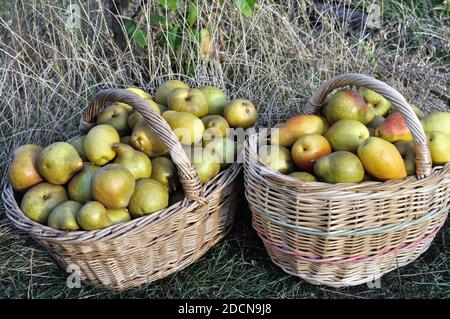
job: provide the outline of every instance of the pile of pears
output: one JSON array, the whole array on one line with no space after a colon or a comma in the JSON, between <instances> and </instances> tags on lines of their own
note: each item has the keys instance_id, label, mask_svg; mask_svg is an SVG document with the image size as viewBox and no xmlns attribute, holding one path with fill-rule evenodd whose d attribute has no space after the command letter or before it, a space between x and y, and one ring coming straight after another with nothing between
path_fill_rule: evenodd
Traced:
<instances>
[{"instance_id":1,"label":"pile of pears","mask_svg":"<svg viewBox=\"0 0 450 319\"><path fill-rule=\"evenodd\" d=\"M56 142L44 148L33 144L23 145L16 149L8 172L9 180L14 190L22 194L21 207L24 214L32 220L56 229L67 231L100 229L146 215L165 208L183 199L184 195L179 182L177 169L165 146L142 116L129 105L116 102L107 106L98 114L96 124L86 134L65 142ZM230 127L248 128L256 123L256 110L252 102L244 99L227 100L225 93L217 87L207 86L196 89L189 88L183 81L171 80L164 83L157 89L154 99L149 93L137 88L127 89L145 99L154 110L161 114L178 137L197 172L201 183L207 182L232 163L237 155L235 141L228 137Z\"/></svg>"},{"instance_id":2,"label":"pile of pears","mask_svg":"<svg viewBox=\"0 0 450 319\"><path fill-rule=\"evenodd\" d=\"M383 96L366 88L358 88L357 90L343 89L327 96L319 115L301 115L290 118L271 134L270 144L260 147L259 154L262 161L275 170L306 182L320 181L330 183L359 183L363 181L381 181L401 179L416 174L415 159L415 149L413 143L413 137L402 115L391 108L391 103ZM426 116L414 105L413 110L420 119L429 140L429 148L434 166L442 166L450 162L450 112L435 112Z\"/></svg>"}]
</instances>

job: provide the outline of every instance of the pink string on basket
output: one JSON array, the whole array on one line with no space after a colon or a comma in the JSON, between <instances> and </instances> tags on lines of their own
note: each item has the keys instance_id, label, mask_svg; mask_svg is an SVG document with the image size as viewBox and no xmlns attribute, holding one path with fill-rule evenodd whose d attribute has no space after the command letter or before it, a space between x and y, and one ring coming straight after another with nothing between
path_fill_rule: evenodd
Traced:
<instances>
[{"instance_id":1,"label":"pink string on basket","mask_svg":"<svg viewBox=\"0 0 450 319\"><path fill-rule=\"evenodd\" d=\"M408 244L402 244L397 247L393 249L382 251L375 255L363 256L356 256L349 258L345 259L327 258L321 258L313 254L309 253L301 253L293 251L286 247L282 247L278 244L268 239L252 222L252 226L256 231L259 236L264 242L268 246L277 251L292 255L302 260L333 265L334 264L356 263L381 257L406 249L417 247L428 239L434 237L443 225L443 223L439 224L434 231Z\"/></svg>"}]
</instances>

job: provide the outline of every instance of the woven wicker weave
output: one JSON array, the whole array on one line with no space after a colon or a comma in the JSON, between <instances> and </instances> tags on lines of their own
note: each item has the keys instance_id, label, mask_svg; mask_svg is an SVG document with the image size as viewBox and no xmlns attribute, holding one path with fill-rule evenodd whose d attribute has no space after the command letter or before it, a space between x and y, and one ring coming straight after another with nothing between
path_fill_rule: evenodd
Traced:
<instances>
[{"instance_id":1,"label":"woven wicker weave","mask_svg":"<svg viewBox=\"0 0 450 319\"><path fill-rule=\"evenodd\" d=\"M11 186L7 184L2 195L6 208L6 213L15 226L27 233L45 247L65 269L69 264L80 267L82 279L88 279L94 284L105 286L120 290L127 289L162 278L183 268L194 262L225 236L231 228L236 207L239 202L242 182L239 177L241 166L236 162L204 185L200 184L196 171L186 156L178 139L164 120L148 103L135 94L127 90L119 89L100 91L95 97L80 123L82 131L90 128L100 110L111 102L121 102L132 105L134 109L141 113L167 147L178 170L180 181L185 193L185 199L165 209L131 221L95 231L79 231L65 232L35 223L26 217L20 209Z\"/></svg>"},{"instance_id":2,"label":"woven wicker weave","mask_svg":"<svg viewBox=\"0 0 450 319\"><path fill-rule=\"evenodd\" d=\"M258 154L258 146L269 143L267 134L253 132L246 143L245 152L246 159L244 169L246 194L252 214L253 225L263 242L273 262L289 273L300 277L311 283L338 287L355 285L371 281L396 268L407 264L414 260L428 248L436 233L442 226L448 214L450 195L450 165L432 168L426 136L417 117L402 95L384 83L364 75L348 74L335 77L324 84L311 99L305 110L305 114L317 114L326 96L335 89L350 86L363 86L383 94L404 117L413 135L416 152L417 177L411 176L405 179L382 182L365 182L358 184L330 184L319 182L304 183L294 178L276 172L260 161Z\"/></svg>"}]
</instances>

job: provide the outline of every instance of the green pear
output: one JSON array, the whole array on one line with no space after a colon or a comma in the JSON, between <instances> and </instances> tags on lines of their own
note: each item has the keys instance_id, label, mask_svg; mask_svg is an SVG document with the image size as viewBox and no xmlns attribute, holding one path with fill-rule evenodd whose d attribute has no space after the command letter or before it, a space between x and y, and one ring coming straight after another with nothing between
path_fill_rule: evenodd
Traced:
<instances>
[{"instance_id":1,"label":"green pear","mask_svg":"<svg viewBox=\"0 0 450 319\"><path fill-rule=\"evenodd\" d=\"M158 181L167 187L170 193L171 192L178 188L179 183L176 166L174 164L169 158L163 157L157 157L152 159L151 158L152 170L150 178L154 180Z\"/></svg>"},{"instance_id":2,"label":"green pear","mask_svg":"<svg viewBox=\"0 0 450 319\"><path fill-rule=\"evenodd\" d=\"M113 225L112 220L108 217L107 210L104 205L98 202L94 201L90 201L82 206L80 210L78 211L77 216L77 221L80 227L84 230L93 230L102 229L107 227Z\"/></svg>"},{"instance_id":3,"label":"green pear","mask_svg":"<svg viewBox=\"0 0 450 319\"><path fill-rule=\"evenodd\" d=\"M152 165L150 160L148 156L144 153L136 150L128 145L119 143L114 145L113 148L117 155L114 161L114 163L120 164L129 170L132 174L136 180L144 178L149 178L151 174L152 169Z\"/></svg>"},{"instance_id":4,"label":"green pear","mask_svg":"<svg viewBox=\"0 0 450 319\"><path fill-rule=\"evenodd\" d=\"M401 141L394 144L396 148L397 148L403 159L405 166L406 172L408 176L414 175L416 174L415 155L415 151L413 142L412 142Z\"/></svg>"},{"instance_id":5,"label":"green pear","mask_svg":"<svg viewBox=\"0 0 450 319\"><path fill-rule=\"evenodd\" d=\"M450 136L440 131L435 131L428 133L429 143L429 147L431 154L433 165L440 166L450 162ZM450 122L447 123L450 124Z\"/></svg>"},{"instance_id":6,"label":"green pear","mask_svg":"<svg viewBox=\"0 0 450 319\"><path fill-rule=\"evenodd\" d=\"M223 114L224 109L227 103L227 98L224 92L218 88L214 86L203 86L205 87L200 87L199 89L204 96L207 102L208 108L208 114L213 115L218 115Z\"/></svg>"},{"instance_id":7,"label":"green pear","mask_svg":"<svg viewBox=\"0 0 450 319\"><path fill-rule=\"evenodd\" d=\"M212 129L217 129L220 133L220 137L227 137L228 133L228 131L230 127L227 121L222 116L218 115L209 115L201 118L205 128L205 130Z\"/></svg>"},{"instance_id":8,"label":"green pear","mask_svg":"<svg viewBox=\"0 0 450 319\"><path fill-rule=\"evenodd\" d=\"M71 144L64 142L57 142L48 146L42 150L39 156L38 165L40 174L50 183L59 185L67 183L75 173L82 169L83 165L83 161L76 150Z\"/></svg>"},{"instance_id":9,"label":"green pear","mask_svg":"<svg viewBox=\"0 0 450 319\"><path fill-rule=\"evenodd\" d=\"M328 123L332 125L339 120L348 119L360 121L362 124L366 125L372 121L376 114L373 106L367 104L363 98L355 91L348 89L344 89L333 94L325 107L324 112L327 119Z\"/></svg>"},{"instance_id":10,"label":"green pear","mask_svg":"<svg viewBox=\"0 0 450 319\"><path fill-rule=\"evenodd\" d=\"M356 153L357 150L360 144L370 136L368 128L360 122L355 120L340 120L331 126L325 135L325 138L329 141L331 146L334 151L347 151L351 152Z\"/></svg>"},{"instance_id":11,"label":"green pear","mask_svg":"<svg viewBox=\"0 0 450 319\"><path fill-rule=\"evenodd\" d=\"M447 135L450 135L450 112L435 112L430 114L421 120L423 128L424 128L425 132L431 132L438 131L443 133Z\"/></svg>"},{"instance_id":12,"label":"green pear","mask_svg":"<svg viewBox=\"0 0 450 319\"><path fill-rule=\"evenodd\" d=\"M13 154L13 158L8 170L8 175L9 181L14 190L22 192L43 181L43 179L39 172L38 165L39 156L42 150L42 147L34 144L28 144L18 147Z\"/></svg>"},{"instance_id":13,"label":"green pear","mask_svg":"<svg viewBox=\"0 0 450 319\"><path fill-rule=\"evenodd\" d=\"M67 231L75 231L80 228L77 222L77 212L81 209L82 205L78 202L69 200L60 204L53 209L50 214L48 218L48 223L47 221L48 226L57 229Z\"/></svg>"},{"instance_id":14,"label":"green pear","mask_svg":"<svg viewBox=\"0 0 450 319\"><path fill-rule=\"evenodd\" d=\"M257 112L255 107L251 101L243 99L235 99L227 104L224 109L223 115L231 127L236 128L247 128L252 127L256 123L257 117Z\"/></svg>"},{"instance_id":15,"label":"green pear","mask_svg":"<svg viewBox=\"0 0 450 319\"><path fill-rule=\"evenodd\" d=\"M170 206L178 202L183 200L185 197L184 191L181 189L170 194L169 201L169 206Z\"/></svg>"},{"instance_id":16,"label":"green pear","mask_svg":"<svg viewBox=\"0 0 450 319\"><path fill-rule=\"evenodd\" d=\"M204 148L211 150L213 154L217 155L220 161L221 167L225 168L235 162L237 151L235 142L229 138L216 138L207 144Z\"/></svg>"},{"instance_id":17,"label":"green pear","mask_svg":"<svg viewBox=\"0 0 450 319\"><path fill-rule=\"evenodd\" d=\"M129 116L127 121L128 123L128 127L133 131L136 125L139 121L139 120L143 119L143 117L139 112L135 111Z\"/></svg>"},{"instance_id":18,"label":"green pear","mask_svg":"<svg viewBox=\"0 0 450 319\"><path fill-rule=\"evenodd\" d=\"M390 110L392 105L390 101L389 101L383 96L371 90L364 87L359 87L358 92L363 98L366 102L366 103L374 108L377 117L378 116L385 116Z\"/></svg>"},{"instance_id":19,"label":"green pear","mask_svg":"<svg viewBox=\"0 0 450 319\"><path fill-rule=\"evenodd\" d=\"M160 156L167 153L168 151L164 144L150 126L144 119L140 119L133 130L130 143L132 147L146 154L150 157Z\"/></svg>"},{"instance_id":20,"label":"green pear","mask_svg":"<svg viewBox=\"0 0 450 319\"><path fill-rule=\"evenodd\" d=\"M77 151L83 162L88 162L88 159L85 153L84 148L84 142L86 135L81 135L83 136L80 136L68 141Z\"/></svg>"},{"instance_id":21,"label":"green pear","mask_svg":"<svg viewBox=\"0 0 450 319\"><path fill-rule=\"evenodd\" d=\"M130 145L131 140L131 136L124 136L120 138L120 143Z\"/></svg>"},{"instance_id":22,"label":"green pear","mask_svg":"<svg viewBox=\"0 0 450 319\"><path fill-rule=\"evenodd\" d=\"M112 148L113 145L120 142L120 137L116 130L110 125L105 124L101 124L93 127L88 133L84 141L84 148L86 155L90 162L94 163L95 165L102 166L112 160L116 155Z\"/></svg>"},{"instance_id":23,"label":"green pear","mask_svg":"<svg viewBox=\"0 0 450 319\"><path fill-rule=\"evenodd\" d=\"M113 224L117 224L130 221L131 219L131 217L127 209L125 208L121 208L119 209L108 209L107 208L106 213L108 217L113 223Z\"/></svg>"},{"instance_id":24,"label":"green pear","mask_svg":"<svg viewBox=\"0 0 450 319\"><path fill-rule=\"evenodd\" d=\"M39 223L44 224L47 222L49 214L55 207L69 199L66 191L64 187L60 185L54 185L47 182L43 182L34 186L27 191L24 196L21 203L21 209L26 216L32 220Z\"/></svg>"},{"instance_id":25,"label":"green pear","mask_svg":"<svg viewBox=\"0 0 450 319\"><path fill-rule=\"evenodd\" d=\"M130 91L140 96L141 98L149 100L152 100L153 98L150 94L139 88L134 87L130 87L126 89L126 90Z\"/></svg>"},{"instance_id":26,"label":"green pear","mask_svg":"<svg viewBox=\"0 0 450 319\"><path fill-rule=\"evenodd\" d=\"M385 119L385 117L377 115L377 116L373 117L375 118L366 126L369 128L377 129L379 127L384 123Z\"/></svg>"},{"instance_id":27,"label":"green pear","mask_svg":"<svg viewBox=\"0 0 450 319\"><path fill-rule=\"evenodd\" d=\"M209 148L203 148L198 146L194 146L186 150L189 159L193 165L197 172L199 177L200 183L206 183L219 173L221 168L220 161L219 157Z\"/></svg>"},{"instance_id":28,"label":"green pear","mask_svg":"<svg viewBox=\"0 0 450 319\"><path fill-rule=\"evenodd\" d=\"M128 204L135 187L135 179L131 172L122 165L113 163L115 164L109 164L101 168L92 176L91 183L92 192L94 199L109 208L115 209L127 207Z\"/></svg>"},{"instance_id":29,"label":"green pear","mask_svg":"<svg viewBox=\"0 0 450 319\"><path fill-rule=\"evenodd\" d=\"M360 183L364 178L365 171L362 163L356 155L347 151L338 151L321 158L317 161L314 167L314 173L322 180L329 183Z\"/></svg>"},{"instance_id":30,"label":"green pear","mask_svg":"<svg viewBox=\"0 0 450 319\"><path fill-rule=\"evenodd\" d=\"M97 124L107 124L112 126L118 132L120 136L126 135L129 129L128 126L128 119L130 112L122 105L112 104L101 111L97 118Z\"/></svg>"},{"instance_id":31,"label":"green pear","mask_svg":"<svg viewBox=\"0 0 450 319\"><path fill-rule=\"evenodd\" d=\"M177 88L188 88L188 87L184 82L177 80L171 80L164 82L156 91L155 95L155 99L154 99L156 103L164 105L168 105L167 102L167 98L168 96L172 91L173 90Z\"/></svg>"},{"instance_id":32,"label":"green pear","mask_svg":"<svg viewBox=\"0 0 450 319\"><path fill-rule=\"evenodd\" d=\"M316 177L313 175L307 172L292 172L294 173L290 173L289 176L293 177L305 182L312 182L317 181Z\"/></svg>"},{"instance_id":33,"label":"green pear","mask_svg":"<svg viewBox=\"0 0 450 319\"><path fill-rule=\"evenodd\" d=\"M168 96L167 101L169 109L174 111L191 113L198 117L204 116L208 114L208 107L207 102L201 91L197 89L177 88L172 91Z\"/></svg>"},{"instance_id":34,"label":"green pear","mask_svg":"<svg viewBox=\"0 0 450 319\"><path fill-rule=\"evenodd\" d=\"M142 179L136 182L136 187L132 196L128 207L130 214L134 217L140 217L154 212L163 209L167 207L169 202L169 194L166 186L159 182L155 180L151 179Z\"/></svg>"},{"instance_id":35,"label":"green pear","mask_svg":"<svg viewBox=\"0 0 450 319\"><path fill-rule=\"evenodd\" d=\"M263 163L264 163L273 169L283 174L288 174L294 171L294 163L291 157L291 153L286 147L279 145L275 144L273 145L262 145L259 149L258 155Z\"/></svg>"},{"instance_id":36,"label":"green pear","mask_svg":"<svg viewBox=\"0 0 450 319\"><path fill-rule=\"evenodd\" d=\"M202 138L204 130L205 130L203 122L199 118L192 114L186 112L166 111L163 115L163 117L168 123L171 128L179 139L182 144L189 145L199 142Z\"/></svg>"},{"instance_id":37,"label":"green pear","mask_svg":"<svg viewBox=\"0 0 450 319\"><path fill-rule=\"evenodd\" d=\"M71 199L80 203L83 204L89 201L93 200L91 185L91 180L93 175L97 172L100 167L94 165L90 163L85 163L83 169L74 176L70 181L68 185L68 191L70 199Z\"/></svg>"}]
</instances>

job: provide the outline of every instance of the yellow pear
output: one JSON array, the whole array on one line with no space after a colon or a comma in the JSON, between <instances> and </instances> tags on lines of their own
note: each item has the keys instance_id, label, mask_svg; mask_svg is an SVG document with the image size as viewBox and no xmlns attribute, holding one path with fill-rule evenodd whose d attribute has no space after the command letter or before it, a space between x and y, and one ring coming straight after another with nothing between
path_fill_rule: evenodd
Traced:
<instances>
[{"instance_id":1,"label":"yellow pear","mask_svg":"<svg viewBox=\"0 0 450 319\"><path fill-rule=\"evenodd\" d=\"M169 194L166 186L159 182L155 180L151 179L142 179L136 182L136 187L132 196L129 204L128 209L130 213L133 217L140 217L144 215L149 214L167 207L169 199Z\"/></svg>"},{"instance_id":2,"label":"yellow pear","mask_svg":"<svg viewBox=\"0 0 450 319\"><path fill-rule=\"evenodd\" d=\"M224 92L218 88L213 86L203 86L205 87L200 87L199 89L204 96L207 102L208 108L208 114L213 115L217 115L222 114L225 106L226 106L227 102L227 98Z\"/></svg>"},{"instance_id":3,"label":"yellow pear","mask_svg":"<svg viewBox=\"0 0 450 319\"><path fill-rule=\"evenodd\" d=\"M126 135L128 131L128 118L130 113L123 105L113 104L101 111L97 118L97 124L107 124L112 126L118 132L120 136Z\"/></svg>"},{"instance_id":4,"label":"yellow pear","mask_svg":"<svg viewBox=\"0 0 450 319\"><path fill-rule=\"evenodd\" d=\"M171 128L179 139L182 144L189 145L199 142L202 139L203 133L205 129L203 123L199 118L192 114L186 112L166 111L163 115L163 117L168 123Z\"/></svg>"},{"instance_id":5,"label":"yellow pear","mask_svg":"<svg viewBox=\"0 0 450 319\"><path fill-rule=\"evenodd\" d=\"M271 137L271 144L277 144L281 145L285 147L292 147L297 140L301 137L305 135L312 134L316 134L323 135L327 126L326 121L319 116L315 115L299 115L291 118L284 123L278 128L272 130Z\"/></svg>"},{"instance_id":6,"label":"yellow pear","mask_svg":"<svg viewBox=\"0 0 450 319\"><path fill-rule=\"evenodd\" d=\"M60 204L53 209L50 214L48 218L48 223L47 221L48 226L57 229L67 231L74 231L80 228L77 222L77 212L81 209L82 205L75 201L67 201Z\"/></svg>"},{"instance_id":7,"label":"yellow pear","mask_svg":"<svg viewBox=\"0 0 450 319\"><path fill-rule=\"evenodd\" d=\"M330 143L334 151L349 151L355 153L362 142L367 139L370 135L368 128L360 122L355 120L350 120L340 120L333 124L330 128L325 135L325 137Z\"/></svg>"},{"instance_id":8,"label":"yellow pear","mask_svg":"<svg viewBox=\"0 0 450 319\"><path fill-rule=\"evenodd\" d=\"M421 121L425 132L430 132L437 131L447 134L445 135L450 135L450 112L435 112L428 115L424 118Z\"/></svg>"},{"instance_id":9,"label":"yellow pear","mask_svg":"<svg viewBox=\"0 0 450 319\"><path fill-rule=\"evenodd\" d=\"M359 158L353 153L346 151L337 151L321 158L317 161L314 167L314 173L322 180L329 183L360 183L364 178L364 168Z\"/></svg>"},{"instance_id":10,"label":"yellow pear","mask_svg":"<svg viewBox=\"0 0 450 319\"><path fill-rule=\"evenodd\" d=\"M129 126L130 130L134 130L134 129L136 125L139 121L139 120L143 119L143 117L139 112L135 111L128 117L128 128Z\"/></svg>"},{"instance_id":11,"label":"yellow pear","mask_svg":"<svg viewBox=\"0 0 450 319\"><path fill-rule=\"evenodd\" d=\"M221 167L225 168L235 162L237 151L235 142L229 138L216 138L207 144L204 148L211 150L213 154L217 155L220 161Z\"/></svg>"},{"instance_id":12,"label":"yellow pear","mask_svg":"<svg viewBox=\"0 0 450 319\"><path fill-rule=\"evenodd\" d=\"M154 180L158 181L167 187L170 193L171 192L178 188L179 182L177 172L177 170L173 162L169 158L163 157L158 157L151 159L152 169L150 178Z\"/></svg>"},{"instance_id":13,"label":"yellow pear","mask_svg":"<svg viewBox=\"0 0 450 319\"><path fill-rule=\"evenodd\" d=\"M302 181L309 182L317 181L316 177L313 175L307 172L292 172L294 173L290 173L289 176L299 179Z\"/></svg>"},{"instance_id":14,"label":"yellow pear","mask_svg":"<svg viewBox=\"0 0 450 319\"><path fill-rule=\"evenodd\" d=\"M135 182L134 177L130 171L121 165L117 164L108 164L93 174L91 181L91 188L94 199L109 208L117 209L126 207L128 204L135 187Z\"/></svg>"},{"instance_id":15,"label":"yellow pear","mask_svg":"<svg viewBox=\"0 0 450 319\"><path fill-rule=\"evenodd\" d=\"M274 144L276 145L262 145L259 149L258 155L263 163L264 163L273 169L283 174L288 174L294 171L294 165L293 161L291 157L291 153L288 149L283 146Z\"/></svg>"},{"instance_id":16,"label":"yellow pear","mask_svg":"<svg viewBox=\"0 0 450 319\"><path fill-rule=\"evenodd\" d=\"M429 147L432 159L433 165L444 165L450 162L450 136L442 132L438 131L428 133L429 143ZM450 125L450 121L448 124Z\"/></svg>"},{"instance_id":17,"label":"yellow pear","mask_svg":"<svg viewBox=\"0 0 450 319\"><path fill-rule=\"evenodd\" d=\"M189 159L198 173L199 179L202 184L207 182L210 180L220 172L221 165L220 164L220 158L209 148L203 148L198 146L194 146L187 150L190 153L187 153Z\"/></svg>"},{"instance_id":18,"label":"yellow pear","mask_svg":"<svg viewBox=\"0 0 450 319\"><path fill-rule=\"evenodd\" d=\"M114 223L112 224L117 224L130 221L131 219L131 217L127 209L125 208L122 208L118 209L107 209L106 211L108 218Z\"/></svg>"},{"instance_id":19,"label":"yellow pear","mask_svg":"<svg viewBox=\"0 0 450 319\"><path fill-rule=\"evenodd\" d=\"M83 169L73 177L70 181L68 185L68 191L70 199L71 199L80 203L83 204L89 201L93 200L91 185L91 179L94 174L100 167L94 165L90 163L85 163Z\"/></svg>"},{"instance_id":20,"label":"yellow pear","mask_svg":"<svg viewBox=\"0 0 450 319\"><path fill-rule=\"evenodd\" d=\"M43 182L34 186L27 191L24 196L21 203L21 209L26 216L32 220L39 223L44 224L46 223L50 213L55 207L69 199L66 191L64 187L60 185L54 185L47 182Z\"/></svg>"},{"instance_id":21,"label":"yellow pear","mask_svg":"<svg viewBox=\"0 0 450 319\"><path fill-rule=\"evenodd\" d=\"M227 137L228 133L228 131L230 127L227 121L222 116L218 115L208 115L201 118L202 121L206 130L211 129L216 129L221 133L220 137Z\"/></svg>"},{"instance_id":22,"label":"yellow pear","mask_svg":"<svg viewBox=\"0 0 450 319\"><path fill-rule=\"evenodd\" d=\"M400 153L403 159L405 166L406 171L408 176L414 175L416 174L415 155L415 151L413 142L412 142L401 141L394 144Z\"/></svg>"},{"instance_id":23,"label":"yellow pear","mask_svg":"<svg viewBox=\"0 0 450 319\"><path fill-rule=\"evenodd\" d=\"M177 80L170 80L165 82L156 90L155 97L155 102L159 104L165 105L169 105L167 103L167 98L168 96L172 91L173 90L177 88L188 88L188 87L184 82Z\"/></svg>"},{"instance_id":24,"label":"yellow pear","mask_svg":"<svg viewBox=\"0 0 450 319\"><path fill-rule=\"evenodd\" d=\"M398 150L393 144L377 137L370 137L360 144L357 153L367 173L379 180L392 180L405 178L407 174L403 159Z\"/></svg>"},{"instance_id":25,"label":"yellow pear","mask_svg":"<svg viewBox=\"0 0 450 319\"><path fill-rule=\"evenodd\" d=\"M256 123L257 117L257 112L255 107L251 101L244 99L235 99L227 104L224 109L223 115L231 127L236 128L247 128L252 127Z\"/></svg>"},{"instance_id":26,"label":"yellow pear","mask_svg":"<svg viewBox=\"0 0 450 319\"><path fill-rule=\"evenodd\" d=\"M140 119L133 130L131 137L130 145L136 149L143 152L149 156L152 157L160 156L169 152L165 146L147 122L143 119Z\"/></svg>"},{"instance_id":27,"label":"yellow pear","mask_svg":"<svg viewBox=\"0 0 450 319\"><path fill-rule=\"evenodd\" d=\"M49 182L53 184L64 184L70 180L75 173L82 169L83 165L83 162L75 148L71 144L64 142L56 142L43 149L40 154L38 164L40 174Z\"/></svg>"},{"instance_id":28,"label":"yellow pear","mask_svg":"<svg viewBox=\"0 0 450 319\"><path fill-rule=\"evenodd\" d=\"M371 90L364 87L359 87L358 92L363 98L366 102L366 103L374 108L377 117L378 116L384 116L390 111L391 107L391 102L389 101L383 96Z\"/></svg>"},{"instance_id":29,"label":"yellow pear","mask_svg":"<svg viewBox=\"0 0 450 319\"><path fill-rule=\"evenodd\" d=\"M130 87L126 89L136 94L145 99L151 100L153 99L151 95L143 90L142 89L133 87Z\"/></svg>"},{"instance_id":30,"label":"yellow pear","mask_svg":"<svg viewBox=\"0 0 450 319\"><path fill-rule=\"evenodd\" d=\"M191 113L198 117L204 116L208 114L208 108L207 101L203 95L200 90L196 89L180 88L176 88L168 95L167 102L169 109L174 111L181 112L186 112Z\"/></svg>"},{"instance_id":31,"label":"yellow pear","mask_svg":"<svg viewBox=\"0 0 450 319\"><path fill-rule=\"evenodd\" d=\"M113 148L117 155L114 161L114 163L120 164L129 170L133 175L136 181L143 178L149 178L151 174L152 169L152 165L150 159L145 153L135 150L131 146L124 144L119 143L114 145Z\"/></svg>"},{"instance_id":32,"label":"yellow pear","mask_svg":"<svg viewBox=\"0 0 450 319\"><path fill-rule=\"evenodd\" d=\"M31 144L27 144L19 147L14 151L13 158L10 166L8 171L8 175L9 181L14 190L22 192L27 190L31 187L43 181L43 179L39 172L38 167L38 162L39 156L42 150L42 147L37 145Z\"/></svg>"},{"instance_id":33,"label":"yellow pear","mask_svg":"<svg viewBox=\"0 0 450 319\"><path fill-rule=\"evenodd\" d=\"M103 229L114 224L108 216L105 206L98 202L94 201L90 201L82 206L80 210L78 211L77 216L77 221L80 227L84 230L92 230Z\"/></svg>"},{"instance_id":34,"label":"yellow pear","mask_svg":"<svg viewBox=\"0 0 450 319\"><path fill-rule=\"evenodd\" d=\"M86 155L90 162L94 163L95 165L102 166L112 160L116 155L112 148L113 145L120 142L120 137L116 130L110 125L105 124L101 124L93 127L88 133L84 141L84 148Z\"/></svg>"},{"instance_id":35,"label":"yellow pear","mask_svg":"<svg viewBox=\"0 0 450 319\"><path fill-rule=\"evenodd\" d=\"M84 135L80 136L68 141L77 151L83 162L88 162L84 149L84 140L86 136L87 135Z\"/></svg>"}]
</instances>

